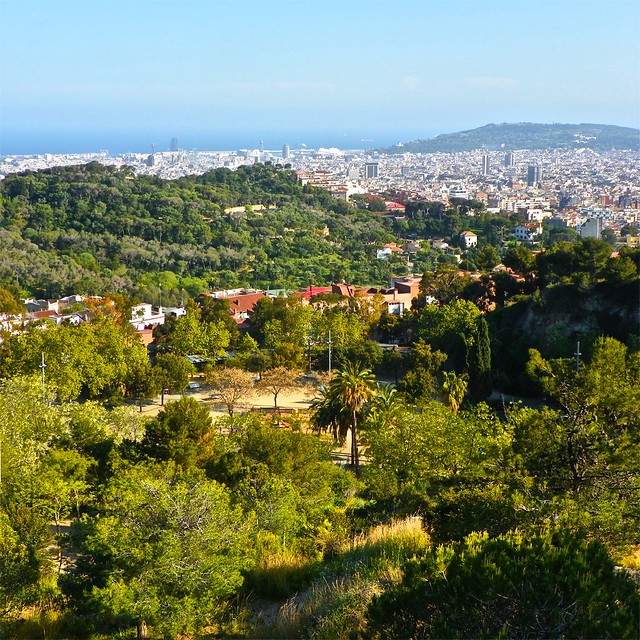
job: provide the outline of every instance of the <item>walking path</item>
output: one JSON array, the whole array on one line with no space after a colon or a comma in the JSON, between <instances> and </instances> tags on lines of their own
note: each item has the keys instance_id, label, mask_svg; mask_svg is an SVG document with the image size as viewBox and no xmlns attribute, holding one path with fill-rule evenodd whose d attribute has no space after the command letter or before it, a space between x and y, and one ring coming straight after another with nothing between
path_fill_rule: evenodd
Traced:
<instances>
[{"instance_id":1,"label":"walking path","mask_svg":"<svg viewBox=\"0 0 640 640\"><path fill-rule=\"evenodd\" d=\"M163 402L177 401L184 395L194 398L202 405L208 407L213 418L228 415L226 407L215 395L211 390L203 385L199 390L187 390L182 394L165 394ZM317 393L317 388L310 384L289 392L281 392L278 396L278 407L285 410L303 411L308 409ZM251 397L245 402L237 403L236 412L240 413L254 409L263 409L268 410L274 408L273 394L263 393ZM161 395L153 400L142 404L142 416L155 416L162 410Z\"/></svg>"}]
</instances>

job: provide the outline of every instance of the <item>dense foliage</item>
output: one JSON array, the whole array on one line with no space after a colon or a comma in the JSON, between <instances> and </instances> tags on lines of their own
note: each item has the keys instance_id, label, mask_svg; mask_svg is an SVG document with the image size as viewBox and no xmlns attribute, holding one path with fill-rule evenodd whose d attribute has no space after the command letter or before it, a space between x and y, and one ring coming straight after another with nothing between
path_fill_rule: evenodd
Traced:
<instances>
[{"instance_id":1,"label":"dense foliage","mask_svg":"<svg viewBox=\"0 0 640 640\"><path fill-rule=\"evenodd\" d=\"M180 301L181 289L193 296L208 288L218 289L240 286L296 288L309 285L309 273L322 282L345 280L356 282L385 283L391 275L388 262L375 260L375 244L393 239L387 221L361 211L319 189L299 185L293 172L273 165L257 165L236 170L218 169L202 175L167 181L147 176L134 177L124 166L120 171L95 162L84 166L64 167L7 176L0 184L0 284L9 284L38 296L57 297L72 292L96 294L108 291L136 292L158 302ZM240 211L225 212L226 208L239 207Z\"/></svg>"},{"instance_id":2,"label":"dense foliage","mask_svg":"<svg viewBox=\"0 0 640 640\"><path fill-rule=\"evenodd\" d=\"M90 320L80 325L35 323L2 334L0 348L0 637L311 637L315 638L440 637L633 637L638 634L638 589L632 578L640 568L640 366L637 331L639 251L627 250L614 257L604 241L553 240L544 252L489 244L503 223L469 201L446 209L426 202L407 208L412 232L456 234L471 207L485 244L466 256L481 273L460 270L426 247L416 259L427 266L413 310L401 317L385 312L382 295L260 298L246 333L239 332L227 301L194 295L213 283L266 283L279 269L281 284L308 284L309 273L329 281L339 272L370 282L390 272L384 261L369 260L372 243L388 237L387 223L298 184L290 171L259 165L232 173L225 170L169 183L94 165L7 178L1 189L2 237L32 253L21 263L13 249L4 254L7 273L22 264L0 290L2 310L14 310L20 288L76 286L90 272L87 286L161 296L165 302L187 290L186 314L156 328L154 348L149 354L128 324L132 298L112 294L90 302ZM282 412L282 395L303 385L315 399L309 412ZM250 397L265 393L269 409L247 412ZM226 214L230 204L276 206ZM510 272L491 270L499 249ZM187 391L197 371L199 399ZM494 390L522 393L511 401Z\"/></svg>"}]
</instances>

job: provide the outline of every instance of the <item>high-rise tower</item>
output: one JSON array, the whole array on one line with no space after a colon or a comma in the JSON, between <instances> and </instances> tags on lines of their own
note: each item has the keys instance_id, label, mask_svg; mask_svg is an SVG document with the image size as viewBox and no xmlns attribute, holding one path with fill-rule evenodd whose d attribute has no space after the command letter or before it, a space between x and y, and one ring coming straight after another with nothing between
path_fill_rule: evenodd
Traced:
<instances>
[{"instance_id":1,"label":"high-rise tower","mask_svg":"<svg viewBox=\"0 0 640 640\"><path fill-rule=\"evenodd\" d=\"M529 165L527 173L527 185L531 187L532 186L536 186L542 179L542 174L541 169L539 165Z\"/></svg>"},{"instance_id":2,"label":"high-rise tower","mask_svg":"<svg viewBox=\"0 0 640 640\"><path fill-rule=\"evenodd\" d=\"M285 159L289 159L290 157L290 148L288 144L284 144L282 150L282 158Z\"/></svg>"},{"instance_id":3,"label":"high-rise tower","mask_svg":"<svg viewBox=\"0 0 640 640\"><path fill-rule=\"evenodd\" d=\"M374 162L365 163L364 170L364 175L365 179L373 179L378 178L378 163Z\"/></svg>"},{"instance_id":4,"label":"high-rise tower","mask_svg":"<svg viewBox=\"0 0 640 640\"><path fill-rule=\"evenodd\" d=\"M483 154L482 157L482 175L488 175L490 166L489 155L487 154Z\"/></svg>"}]
</instances>

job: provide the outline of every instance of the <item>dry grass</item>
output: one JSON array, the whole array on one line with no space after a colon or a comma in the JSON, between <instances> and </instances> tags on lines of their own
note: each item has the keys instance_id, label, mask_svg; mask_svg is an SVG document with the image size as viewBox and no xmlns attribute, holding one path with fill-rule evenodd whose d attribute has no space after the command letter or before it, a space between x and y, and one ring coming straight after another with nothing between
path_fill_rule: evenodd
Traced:
<instances>
[{"instance_id":1,"label":"dry grass","mask_svg":"<svg viewBox=\"0 0 640 640\"><path fill-rule=\"evenodd\" d=\"M307 637L317 639L337 640L351 638L363 628L366 611L373 597L381 593L390 584L398 582L402 576L401 566L407 559L424 553L431 545L430 538L423 528L420 517L412 517L375 527L369 532L356 537L346 549L333 561L326 566L310 587L289 598L280 608L276 617L271 623L256 631L261 637L280 638L294 638Z\"/></svg>"}]
</instances>

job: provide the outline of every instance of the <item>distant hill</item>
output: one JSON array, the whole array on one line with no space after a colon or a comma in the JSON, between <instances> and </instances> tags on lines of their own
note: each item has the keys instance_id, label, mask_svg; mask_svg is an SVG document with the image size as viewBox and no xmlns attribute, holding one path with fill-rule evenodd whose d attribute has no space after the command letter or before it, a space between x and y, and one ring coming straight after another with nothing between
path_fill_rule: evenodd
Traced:
<instances>
[{"instance_id":1,"label":"distant hill","mask_svg":"<svg viewBox=\"0 0 640 640\"><path fill-rule=\"evenodd\" d=\"M501 124L489 124L475 129L448 134L441 134L432 139L412 141L381 150L387 153L403 153L408 152L421 153L467 151L478 149L496 150L501 149L551 149L590 148L598 152L612 149L639 149L640 129L612 125L590 124L567 124L503 123Z\"/></svg>"}]
</instances>

